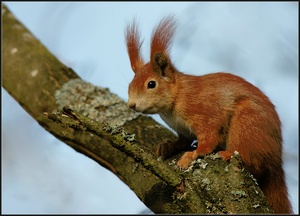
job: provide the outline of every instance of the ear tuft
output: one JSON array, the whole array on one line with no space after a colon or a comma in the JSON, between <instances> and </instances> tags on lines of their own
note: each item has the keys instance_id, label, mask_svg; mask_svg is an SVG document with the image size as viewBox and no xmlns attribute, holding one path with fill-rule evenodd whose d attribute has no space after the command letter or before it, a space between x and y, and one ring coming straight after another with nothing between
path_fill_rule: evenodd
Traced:
<instances>
[{"instance_id":1,"label":"ear tuft","mask_svg":"<svg viewBox=\"0 0 300 216\"><path fill-rule=\"evenodd\" d=\"M137 24L135 18L132 23L127 25L127 27L125 33L125 37L126 41L127 49L129 56L132 69L135 73L139 70L138 69L142 67L144 63L140 53L140 49L143 42L140 39L140 35Z\"/></svg>"},{"instance_id":2,"label":"ear tuft","mask_svg":"<svg viewBox=\"0 0 300 216\"><path fill-rule=\"evenodd\" d=\"M154 30L152 34L151 41L151 47L150 58L152 62L153 60L154 54L158 52L163 52L169 55L169 51L172 40L173 37L177 26L176 22L175 17L174 15L170 15L163 18L158 25Z\"/></svg>"}]
</instances>

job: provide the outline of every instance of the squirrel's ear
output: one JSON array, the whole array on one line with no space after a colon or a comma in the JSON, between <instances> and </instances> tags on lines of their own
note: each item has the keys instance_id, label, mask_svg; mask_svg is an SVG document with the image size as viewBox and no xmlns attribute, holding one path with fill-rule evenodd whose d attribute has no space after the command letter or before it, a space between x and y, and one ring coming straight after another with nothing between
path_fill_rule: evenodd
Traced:
<instances>
[{"instance_id":1,"label":"squirrel's ear","mask_svg":"<svg viewBox=\"0 0 300 216\"><path fill-rule=\"evenodd\" d=\"M138 30L138 27L136 23L136 20L133 20L132 24L127 25L125 36L126 41L127 49L129 56L132 69L134 72L135 73L144 65L143 60L140 53L140 49L143 42L140 39L140 34Z\"/></svg>"},{"instance_id":2,"label":"squirrel's ear","mask_svg":"<svg viewBox=\"0 0 300 216\"><path fill-rule=\"evenodd\" d=\"M153 59L152 65L153 63L153 68L154 72L159 73L159 75L164 76L162 77L167 77L172 78L174 70L173 71L173 66L172 66L169 58L165 53L161 52L158 52L154 54Z\"/></svg>"}]
</instances>

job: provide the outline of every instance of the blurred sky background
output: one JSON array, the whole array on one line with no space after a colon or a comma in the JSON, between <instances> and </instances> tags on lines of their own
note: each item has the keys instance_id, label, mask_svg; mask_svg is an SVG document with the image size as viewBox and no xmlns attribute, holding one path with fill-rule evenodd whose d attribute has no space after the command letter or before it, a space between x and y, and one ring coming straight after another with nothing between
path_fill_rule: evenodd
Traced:
<instances>
[{"instance_id":1,"label":"blurred sky background","mask_svg":"<svg viewBox=\"0 0 300 216\"><path fill-rule=\"evenodd\" d=\"M126 24L136 17L141 27L141 34L144 39L142 50L145 61L149 59L149 46L152 29L162 17L171 13L175 14L179 24L171 51L172 60L177 69L186 73L199 75L219 71L227 71L243 77L261 89L275 105L281 119L284 142L284 163L289 191L294 212L298 214L298 172L299 168L298 151L298 57L298 2L240 2L119 2L39 2L35 3L23 2L4 2L19 20L58 58L69 67L73 68L84 80L102 87L106 87L127 101L127 87L133 77L124 41L124 31ZM35 122L2 87L2 213L143 213L147 208L129 188L114 175L90 159L75 151L51 135ZM153 117L165 125L157 116Z\"/></svg>"}]
</instances>

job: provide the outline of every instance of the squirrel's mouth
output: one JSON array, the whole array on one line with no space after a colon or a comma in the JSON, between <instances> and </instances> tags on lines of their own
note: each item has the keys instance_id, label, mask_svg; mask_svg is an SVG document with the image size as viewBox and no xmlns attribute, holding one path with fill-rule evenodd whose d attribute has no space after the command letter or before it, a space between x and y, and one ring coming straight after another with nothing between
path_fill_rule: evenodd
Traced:
<instances>
[{"instance_id":1,"label":"squirrel's mouth","mask_svg":"<svg viewBox=\"0 0 300 216\"><path fill-rule=\"evenodd\" d=\"M133 100L132 100L128 102L127 105L130 109L136 112L142 113L145 114L156 114L160 111L159 110L157 107L153 106L148 106L150 105L145 102L147 101L141 101L143 102L139 101L137 102Z\"/></svg>"},{"instance_id":2,"label":"squirrel's mouth","mask_svg":"<svg viewBox=\"0 0 300 216\"><path fill-rule=\"evenodd\" d=\"M158 110L157 109L153 107L150 107L141 111L140 112L144 114L157 114L158 112Z\"/></svg>"}]
</instances>

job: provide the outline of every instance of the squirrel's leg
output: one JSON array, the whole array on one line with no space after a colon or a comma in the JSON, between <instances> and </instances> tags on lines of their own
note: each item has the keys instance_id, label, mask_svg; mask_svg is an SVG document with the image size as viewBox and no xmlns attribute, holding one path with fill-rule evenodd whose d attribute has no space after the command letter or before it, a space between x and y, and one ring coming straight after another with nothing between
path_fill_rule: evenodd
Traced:
<instances>
[{"instance_id":1,"label":"squirrel's leg","mask_svg":"<svg viewBox=\"0 0 300 216\"><path fill-rule=\"evenodd\" d=\"M214 149L215 149L219 142L219 137L217 132L215 133L214 133L203 135L203 133L199 133L198 138L197 136L198 141L198 145L196 150L189 152L184 153L182 157L180 159L177 164L180 168L184 168L184 169L188 168L189 163L192 161L197 159L197 157L206 155L207 154L212 153Z\"/></svg>"},{"instance_id":2,"label":"squirrel's leg","mask_svg":"<svg viewBox=\"0 0 300 216\"><path fill-rule=\"evenodd\" d=\"M178 134L178 139L174 142L160 144L157 149L156 154L159 156L163 156L161 157L166 158L170 157L175 154L180 152L181 151L188 149L191 144L193 140L185 137L180 134Z\"/></svg>"}]
</instances>

